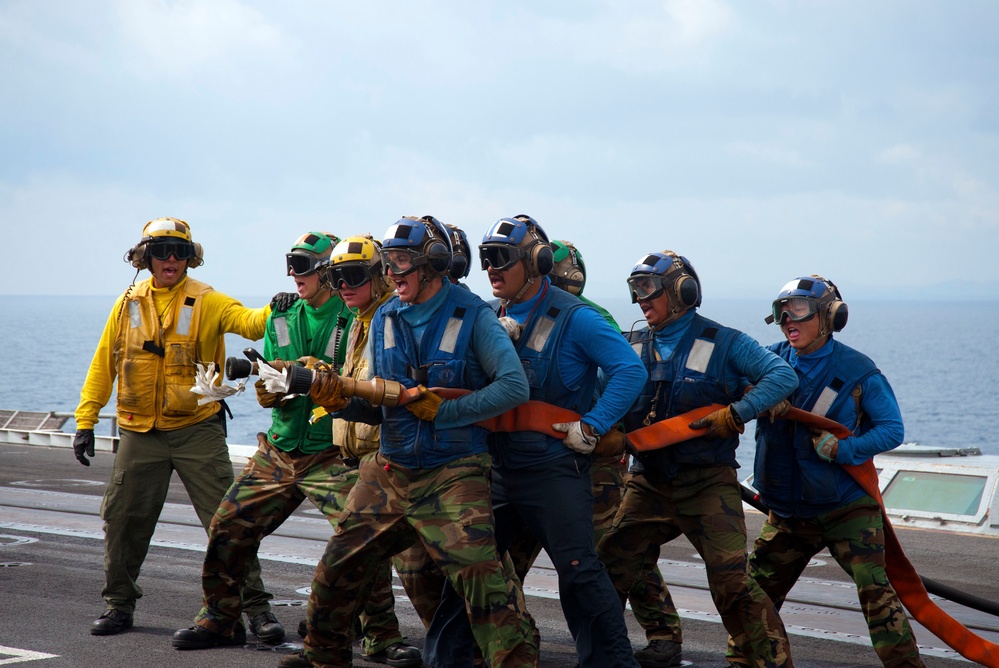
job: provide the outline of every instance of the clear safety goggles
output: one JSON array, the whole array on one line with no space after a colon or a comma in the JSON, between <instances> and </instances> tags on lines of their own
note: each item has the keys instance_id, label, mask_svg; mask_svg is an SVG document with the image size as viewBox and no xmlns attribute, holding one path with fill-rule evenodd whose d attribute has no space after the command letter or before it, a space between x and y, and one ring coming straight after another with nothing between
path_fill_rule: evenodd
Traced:
<instances>
[{"instance_id":1,"label":"clear safety goggles","mask_svg":"<svg viewBox=\"0 0 999 668\"><path fill-rule=\"evenodd\" d=\"M817 300L804 297L790 297L788 298L774 300L772 306L773 318L780 326L786 318L793 322L801 322L809 320L817 314L818 306Z\"/></svg>"},{"instance_id":2,"label":"clear safety goggles","mask_svg":"<svg viewBox=\"0 0 999 668\"><path fill-rule=\"evenodd\" d=\"M390 268L394 275L401 277L409 274L416 270L419 266L426 263L426 257L421 254L419 255L411 250L391 250L383 251L382 256L385 266L386 273Z\"/></svg>"},{"instance_id":3,"label":"clear safety goggles","mask_svg":"<svg viewBox=\"0 0 999 668\"><path fill-rule=\"evenodd\" d=\"M369 266L356 264L343 264L341 265L333 265L329 267L327 272L330 282L336 290L343 285L349 288L359 288L372 280Z\"/></svg>"},{"instance_id":4,"label":"clear safety goggles","mask_svg":"<svg viewBox=\"0 0 999 668\"><path fill-rule=\"evenodd\" d=\"M178 261L189 260L195 255L195 249L193 244L189 242L170 242L155 242L148 245L148 253L151 258L162 261L168 260L172 254Z\"/></svg>"},{"instance_id":5,"label":"clear safety goggles","mask_svg":"<svg viewBox=\"0 0 999 668\"><path fill-rule=\"evenodd\" d=\"M519 261L524 258L526 254L524 250L518 247L505 244L479 245L479 253L482 269L487 270L490 268L501 271L508 270Z\"/></svg>"},{"instance_id":6,"label":"clear safety goggles","mask_svg":"<svg viewBox=\"0 0 999 668\"><path fill-rule=\"evenodd\" d=\"M294 276L308 276L314 273L328 262L310 253L296 253L292 252L286 254L286 260L288 273Z\"/></svg>"},{"instance_id":7,"label":"clear safety goggles","mask_svg":"<svg viewBox=\"0 0 999 668\"><path fill-rule=\"evenodd\" d=\"M666 282L664 276L656 274L639 274L628 277L627 281L632 297L632 302L634 303L640 300L652 299L661 295L664 291Z\"/></svg>"}]
</instances>

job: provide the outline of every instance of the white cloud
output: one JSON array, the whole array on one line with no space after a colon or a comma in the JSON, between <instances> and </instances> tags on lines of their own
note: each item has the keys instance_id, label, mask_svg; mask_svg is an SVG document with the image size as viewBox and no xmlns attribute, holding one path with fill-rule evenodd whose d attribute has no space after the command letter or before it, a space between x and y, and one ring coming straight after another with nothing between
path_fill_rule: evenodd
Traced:
<instances>
[{"instance_id":1,"label":"white cloud","mask_svg":"<svg viewBox=\"0 0 999 668\"><path fill-rule=\"evenodd\" d=\"M642 3L601 0L598 11L586 21L548 20L541 22L540 37L557 45L571 46L574 57L584 61L595 61L622 69L641 73L672 70L702 60L713 43L722 37L732 27L733 13L728 4L720 0L664 0Z\"/></svg>"},{"instance_id":2,"label":"white cloud","mask_svg":"<svg viewBox=\"0 0 999 668\"><path fill-rule=\"evenodd\" d=\"M875 162L911 169L914 178L921 183L945 189L953 193L959 200L969 200L975 196L994 201L999 195L987 179L981 178L972 173L955 158L945 155L927 154L911 144L898 144L878 152L874 157Z\"/></svg>"},{"instance_id":3,"label":"white cloud","mask_svg":"<svg viewBox=\"0 0 999 668\"><path fill-rule=\"evenodd\" d=\"M286 39L276 27L268 23L263 14L234 0L119 0L117 7L124 37L141 60L138 66L151 66L156 73L171 77L185 76L201 68L217 66L231 59L261 54L278 55L286 48Z\"/></svg>"}]
</instances>

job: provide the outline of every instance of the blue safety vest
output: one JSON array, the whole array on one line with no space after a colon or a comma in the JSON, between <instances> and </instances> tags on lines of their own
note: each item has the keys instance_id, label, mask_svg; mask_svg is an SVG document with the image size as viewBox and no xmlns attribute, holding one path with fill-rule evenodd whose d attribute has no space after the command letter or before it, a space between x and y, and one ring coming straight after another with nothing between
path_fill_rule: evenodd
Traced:
<instances>
[{"instance_id":1,"label":"blue safety vest","mask_svg":"<svg viewBox=\"0 0 999 668\"><path fill-rule=\"evenodd\" d=\"M739 399L748 385L748 379L742 379L737 386L728 387L724 381L729 349L740 332L695 314L687 333L667 360L657 360L652 334L647 327L627 333L627 337L649 371L649 378L636 402L623 419L626 431L631 431L652 423L713 403L728 405ZM673 478L682 470L712 466L737 466L735 451L739 444L738 435L724 439L696 438L661 449L639 454L633 471Z\"/></svg>"},{"instance_id":2,"label":"blue safety vest","mask_svg":"<svg viewBox=\"0 0 999 668\"><path fill-rule=\"evenodd\" d=\"M409 326L401 316L399 296L391 298L375 313L371 326L371 339L374 375L397 381L410 388L418 386L461 388L473 390L484 387L489 381L482 373L472 374L468 363L471 335L479 309L488 309L486 303L469 291L450 288L443 303L424 332L418 346ZM380 438L380 453L395 463L408 468L435 468L458 458L488 451L486 429L475 426L436 430L432 422L420 420L403 407L384 407Z\"/></svg>"},{"instance_id":3,"label":"blue safety vest","mask_svg":"<svg viewBox=\"0 0 999 668\"><path fill-rule=\"evenodd\" d=\"M760 419L757 424L756 438L757 446L754 470L754 485L758 490L764 503L781 516L812 517L838 508L863 496L864 492L852 477L839 465L821 460L813 449L811 429L792 421ZM872 426L870 418L863 415L859 425L845 423L856 402L852 393L867 377L879 372L873 361L860 352L833 340L834 347L823 370L813 378L805 377L798 371L799 387L789 398L793 406L837 421L860 435ZM771 350L788 362L796 352L786 341L769 346Z\"/></svg>"},{"instance_id":4,"label":"blue safety vest","mask_svg":"<svg viewBox=\"0 0 999 668\"><path fill-rule=\"evenodd\" d=\"M521 360L530 389L530 398L575 411L581 415L587 412L593 403L597 377L597 366L593 363L578 385L572 387L564 380L559 362L561 343L564 339L567 325L572 313L586 305L577 298L558 288L549 286L544 296L538 301L515 344L515 348ZM518 468L541 462L572 455L573 451L567 448L561 440L540 432L521 431L492 434L490 438L491 452L496 465Z\"/></svg>"}]
</instances>

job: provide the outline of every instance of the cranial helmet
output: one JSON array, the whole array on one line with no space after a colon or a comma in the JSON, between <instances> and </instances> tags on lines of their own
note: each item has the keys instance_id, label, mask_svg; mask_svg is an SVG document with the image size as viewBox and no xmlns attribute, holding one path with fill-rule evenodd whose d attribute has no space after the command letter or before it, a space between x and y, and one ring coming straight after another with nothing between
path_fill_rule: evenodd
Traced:
<instances>
[{"instance_id":1,"label":"cranial helmet","mask_svg":"<svg viewBox=\"0 0 999 668\"><path fill-rule=\"evenodd\" d=\"M511 218L504 218L495 222L485 234L479 247L481 266L484 271L490 267L502 270L508 269L521 259L525 262L529 279L550 274L554 266L553 252L547 235L537 222L529 216L521 214Z\"/></svg>"},{"instance_id":2,"label":"cranial helmet","mask_svg":"<svg viewBox=\"0 0 999 668\"><path fill-rule=\"evenodd\" d=\"M466 278L469 274L471 265L471 252L469 243L466 235L464 231L456 226L448 224L446 226L449 230L452 248L452 259L449 274L452 279L456 281Z\"/></svg>"},{"instance_id":3,"label":"cranial helmet","mask_svg":"<svg viewBox=\"0 0 999 668\"><path fill-rule=\"evenodd\" d=\"M839 290L832 282L817 275L813 275L806 277L799 277L785 284L772 304L772 313L765 318L767 324L777 323L782 324L786 318L796 322L808 321L818 313L820 320L820 337L833 332L840 332L845 326L848 319L848 307L842 300Z\"/></svg>"},{"instance_id":4,"label":"cranial helmet","mask_svg":"<svg viewBox=\"0 0 999 668\"><path fill-rule=\"evenodd\" d=\"M372 281L372 300L376 301L384 294L393 290L384 273L379 243L369 235L349 236L335 245L332 251L329 268L326 273L330 288L334 290L340 289L344 285L351 288L360 287Z\"/></svg>"},{"instance_id":5,"label":"cranial helmet","mask_svg":"<svg viewBox=\"0 0 999 668\"><path fill-rule=\"evenodd\" d=\"M421 217L407 216L400 219L386 231L382 244L383 255L389 251L406 251L410 256L409 263L405 266L385 260L385 267L390 267L396 275L405 275L414 270L428 271L435 276L448 272L452 259L452 246L450 233L443 223L432 216L426 215Z\"/></svg>"},{"instance_id":6,"label":"cranial helmet","mask_svg":"<svg viewBox=\"0 0 999 668\"><path fill-rule=\"evenodd\" d=\"M321 232L308 232L297 239L290 251L286 255L286 264L289 273L296 276L309 276L316 272L325 270L334 245L340 240L333 234Z\"/></svg>"},{"instance_id":7,"label":"cranial helmet","mask_svg":"<svg viewBox=\"0 0 999 668\"><path fill-rule=\"evenodd\" d=\"M585 286L586 278L586 270L581 252L570 241L556 240L551 242L553 253L554 266L550 276L551 282L556 286L576 296L581 295Z\"/></svg>"},{"instance_id":8,"label":"cranial helmet","mask_svg":"<svg viewBox=\"0 0 999 668\"><path fill-rule=\"evenodd\" d=\"M165 217L152 220L144 225L140 241L125 253L125 261L140 270L149 268L151 257L166 259L172 254L179 260L187 260L187 268L195 268L204 264L202 244L193 242L190 227L187 222L179 219Z\"/></svg>"},{"instance_id":9,"label":"cranial helmet","mask_svg":"<svg viewBox=\"0 0 999 668\"><path fill-rule=\"evenodd\" d=\"M701 288L696 272L688 260L670 250L644 255L635 265L627 281L630 288L632 303L643 300L656 298L663 294L667 294L669 310L660 327L672 321L688 309L701 305Z\"/></svg>"}]
</instances>

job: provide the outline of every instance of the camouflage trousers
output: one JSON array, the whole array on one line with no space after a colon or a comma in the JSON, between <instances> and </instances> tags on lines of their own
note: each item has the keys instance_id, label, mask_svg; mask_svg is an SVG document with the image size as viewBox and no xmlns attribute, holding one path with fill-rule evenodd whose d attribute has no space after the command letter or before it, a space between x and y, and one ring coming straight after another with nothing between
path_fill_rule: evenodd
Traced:
<instances>
[{"instance_id":1,"label":"camouflage trousers","mask_svg":"<svg viewBox=\"0 0 999 668\"><path fill-rule=\"evenodd\" d=\"M628 596L634 616L645 631L648 640L674 638L671 629L679 627L679 616L666 590L662 575L657 564L650 570L642 573L640 577L636 578ZM594 457L591 461L590 471L593 499L594 541L597 545L611 527L621 501L627 467L626 456ZM522 583L541 551L541 542L528 530L524 530L513 542L507 550Z\"/></svg>"},{"instance_id":2,"label":"camouflage trousers","mask_svg":"<svg viewBox=\"0 0 999 668\"><path fill-rule=\"evenodd\" d=\"M447 579L425 548L420 541L392 557L391 561L411 603L425 627L429 629L435 612L440 604L442 592Z\"/></svg>"},{"instance_id":3,"label":"camouflage trousers","mask_svg":"<svg viewBox=\"0 0 999 668\"><path fill-rule=\"evenodd\" d=\"M654 478L642 473L633 473L626 482L623 500L611 528L598 545L598 554L605 563L623 603L635 580L656 563L661 546L683 533L704 561L710 593L727 631L746 650L752 665L761 668L792 667L790 648L784 627L775 607L759 585L749 575L746 551L746 527L738 481L734 468L720 466L681 471L674 479ZM670 629L672 641L682 642L678 616Z\"/></svg>"},{"instance_id":4,"label":"camouflage trousers","mask_svg":"<svg viewBox=\"0 0 999 668\"><path fill-rule=\"evenodd\" d=\"M364 599L377 574L377 563L419 541L456 590L463 594L475 639L492 668L537 666L537 647L533 620L527 612L519 580L510 569L506 568L496 552L488 474L491 459L485 454L465 457L433 469L413 470L395 466L379 454L361 461L359 478L348 497L346 507L316 569L308 609L308 636L305 642L306 656L314 666L339 667L351 666L351 621L359 601Z\"/></svg>"},{"instance_id":5,"label":"camouflage trousers","mask_svg":"<svg viewBox=\"0 0 999 668\"><path fill-rule=\"evenodd\" d=\"M895 667L922 667L917 645L903 607L886 576L884 533L880 507L874 499L866 495L860 499L828 513L812 518L782 518L771 512L755 543L755 549L749 560L750 573L779 609L788 593L814 555L826 546L836 562L855 580L861 609L866 618L872 643L883 665ZM740 649L730 641L728 656L732 663L744 663Z\"/></svg>"},{"instance_id":6,"label":"camouflage trousers","mask_svg":"<svg viewBox=\"0 0 999 668\"><path fill-rule=\"evenodd\" d=\"M223 430L217 417L213 416L194 425L167 431L153 429L147 432L136 432L123 429L111 476L101 504L101 517L104 521L104 566L106 582L102 595L108 608L133 614L137 600L143 593L137 580L166 497L173 472L177 472L187 491L198 518L207 532L214 513L233 480L233 470ZM238 600L242 594L243 607L250 616L269 611L271 595L264 590L255 553L248 564L247 575L233 595Z\"/></svg>"},{"instance_id":7,"label":"camouflage trousers","mask_svg":"<svg viewBox=\"0 0 999 668\"><path fill-rule=\"evenodd\" d=\"M337 447L314 454L289 453L272 446L261 432L258 436L258 448L218 507L211 524L202 575L203 606L195 620L196 624L216 633L230 635L241 612L239 590L263 538L272 533L307 499L319 509L335 528L348 494L358 478L357 469L345 465ZM394 608L390 565L387 558L376 563L375 583L360 614L365 654L372 654L402 640Z\"/></svg>"}]
</instances>

